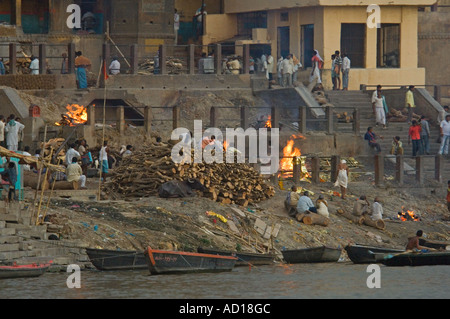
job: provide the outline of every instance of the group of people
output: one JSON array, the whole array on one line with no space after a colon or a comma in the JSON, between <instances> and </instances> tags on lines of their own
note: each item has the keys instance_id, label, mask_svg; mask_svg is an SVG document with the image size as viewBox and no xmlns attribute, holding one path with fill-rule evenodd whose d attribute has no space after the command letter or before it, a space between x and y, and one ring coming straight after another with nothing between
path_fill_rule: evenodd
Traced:
<instances>
[{"instance_id":1,"label":"group of people","mask_svg":"<svg viewBox=\"0 0 450 319\"><path fill-rule=\"evenodd\" d=\"M333 86L333 90L340 90L341 84L341 72L342 74L342 90L348 90L349 78L349 74L351 65L351 61L346 53L341 54L339 50L336 50L335 53L331 57L332 62L331 73L332 80Z\"/></svg>"},{"instance_id":2,"label":"group of people","mask_svg":"<svg viewBox=\"0 0 450 319\"><path fill-rule=\"evenodd\" d=\"M359 217L364 216L370 216L372 220L381 220L383 217L383 207L381 201L379 197L375 197L372 206L365 195L361 195L359 199L354 203L352 215Z\"/></svg>"},{"instance_id":3,"label":"group of people","mask_svg":"<svg viewBox=\"0 0 450 319\"><path fill-rule=\"evenodd\" d=\"M322 194L317 198L315 205L313 202L308 191L303 192L303 194L298 193L298 190L296 186L293 186L287 196L285 200L285 206L289 213L290 217L295 217L298 215L296 214L315 213L321 215L327 218L329 217L328 206L327 202Z\"/></svg>"},{"instance_id":4,"label":"group of people","mask_svg":"<svg viewBox=\"0 0 450 319\"><path fill-rule=\"evenodd\" d=\"M7 118L5 118L4 115L0 115L0 145L3 147L8 149L12 151L17 151L22 148L23 141L24 135L24 131L25 125L21 123L21 119L12 114Z\"/></svg>"},{"instance_id":5,"label":"group of people","mask_svg":"<svg viewBox=\"0 0 450 319\"><path fill-rule=\"evenodd\" d=\"M290 87L298 81L298 73L303 67L299 59L293 54L288 54L285 58L281 57L278 61L277 65L278 83L283 87Z\"/></svg>"}]
</instances>

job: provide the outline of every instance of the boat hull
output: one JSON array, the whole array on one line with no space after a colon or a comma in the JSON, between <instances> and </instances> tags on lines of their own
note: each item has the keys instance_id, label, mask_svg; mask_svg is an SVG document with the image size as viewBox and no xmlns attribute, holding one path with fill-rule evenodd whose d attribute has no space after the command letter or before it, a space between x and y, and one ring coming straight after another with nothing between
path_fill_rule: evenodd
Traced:
<instances>
[{"instance_id":1,"label":"boat hull","mask_svg":"<svg viewBox=\"0 0 450 319\"><path fill-rule=\"evenodd\" d=\"M11 266L0 266L0 279L26 278L38 277L43 275L47 271L51 264L45 264L41 265L33 265Z\"/></svg>"},{"instance_id":2,"label":"boat hull","mask_svg":"<svg viewBox=\"0 0 450 319\"><path fill-rule=\"evenodd\" d=\"M273 264L276 255L268 254L259 254L255 253L235 252L218 250L199 247L197 251L200 253L225 256L232 256L237 258L235 266L237 267L241 266L258 265L268 265Z\"/></svg>"},{"instance_id":3,"label":"boat hull","mask_svg":"<svg viewBox=\"0 0 450 319\"><path fill-rule=\"evenodd\" d=\"M121 270L144 270L148 268L147 262L143 252L131 251L103 250L101 249L86 249L86 252L91 262L96 269L104 271Z\"/></svg>"},{"instance_id":4,"label":"boat hull","mask_svg":"<svg viewBox=\"0 0 450 319\"><path fill-rule=\"evenodd\" d=\"M288 250L282 251L283 256L284 260L288 263L316 263L337 262L339 259L341 254L341 250L339 249L322 246L322 247L311 248L294 250Z\"/></svg>"},{"instance_id":5,"label":"boat hull","mask_svg":"<svg viewBox=\"0 0 450 319\"><path fill-rule=\"evenodd\" d=\"M373 247L361 245L349 245L345 247L348 256L353 263L358 264L366 264L377 263L381 261L377 258L377 254L382 253L380 254L389 253L395 254L404 252L404 250L393 249L378 247Z\"/></svg>"},{"instance_id":6,"label":"boat hull","mask_svg":"<svg viewBox=\"0 0 450 319\"><path fill-rule=\"evenodd\" d=\"M400 254L392 256L386 256L382 261L383 264L387 266L421 266L444 265L450 265L450 252L430 252L426 253L410 253Z\"/></svg>"},{"instance_id":7,"label":"boat hull","mask_svg":"<svg viewBox=\"0 0 450 319\"><path fill-rule=\"evenodd\" d=\"M151 275L164 274L190 273L203 272L220 272L231 271L236 264L237 258L233 257L207 254L181 252L175 251L170 251L156 250L148 248L145 253L149 270Z\"/></svg>"}]
</instances>

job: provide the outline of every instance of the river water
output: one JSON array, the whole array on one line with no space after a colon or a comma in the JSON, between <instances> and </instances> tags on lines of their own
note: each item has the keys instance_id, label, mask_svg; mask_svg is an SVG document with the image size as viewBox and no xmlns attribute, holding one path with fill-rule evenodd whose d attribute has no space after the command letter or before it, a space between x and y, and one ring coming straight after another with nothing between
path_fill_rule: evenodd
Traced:
<instances>
[{"instance_id":1,"label":"river water","mask_svg":"<svg viewBox=\"0 0 450 319\"><path fill-rule=\"evenodd\" d=\"M147 271L125 271L103 272L92 270L81 271L81 288L68 289L66 280L71 273L47 273L38 278L8 279L0 280L0 299L26 299L30 298L61 299L231 299L302 299L331 298L335 299L374 298L402 299L407 298L450 298L450 266L388 267L380 265L380 288L368 288L367 281L372 272L367 271L367 265L355 265L351 263L329 263L327 264L307 264L259 266L254 268L240 267L225 273L214 273L150 276Z\"/></svg>"}]
</instances>

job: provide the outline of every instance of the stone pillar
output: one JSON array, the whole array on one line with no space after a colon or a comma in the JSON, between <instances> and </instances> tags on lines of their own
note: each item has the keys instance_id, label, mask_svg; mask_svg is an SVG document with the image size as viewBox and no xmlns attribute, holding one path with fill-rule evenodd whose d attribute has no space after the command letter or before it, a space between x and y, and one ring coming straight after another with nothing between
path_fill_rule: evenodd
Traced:
<instances>
[{"instance_id":1,"label":"stone pillar","mask_svg":"<svg viewBox=\"0 0 450 319\"><path fill-rule=\"evenodd\" d=\"M160 69L160 74L163 75L167 75L167 67L166 63L167 57L167 49L166 45L160 45L159 48L159 55L160 59L159 63Z\"/></svg>"},{"instance_id":2,"label":"stone pillar","mask_svg":"<svg viewBox=\"0 0 450 319\"><path fill-rule=\"evenodd\" d=\"M355 109L353 113L353 131L355 135L360 135L360 124L361 126L360 117L360 111L357 109Z\"/></svg>"},{"instance_id":3,"label":"stone pillar","mask_svg":"<svg viewBox=\"0 0 450 319\"><path fill-rule=\"evenodd\" d=\"M124 134L125 130L125 121L124 106L118 106L116 110L117 128L118 131L120 135Z\"/></svg>"},{"instance_id":4,"label":"stone pillar","mask_svg":"<svg viewBox=\"0 0 450 319\"><path fill-rule=\"evenodd\" d=\"M403 156L399 155L397 156L396 157L396 173L395 180L399 185L403 185L404 179L404 163Z\"/></svg>"},{"instance_id":5,"label":"stone pillar","mask_svg":"<svg viewBox=\"0 0 450 319\"><path fill-rule=\"evenodd\" d=\"M384 182L384 156L380 155L375 155L375 185L378 186L382 185Z\"/></svg>"},{"instance_id":6,"label":"stone pillar","mask_svg":"<svg viewBox=\"0 0 450 319\"><path fill-rule=\"evenodd\" d=\"M47 67L46 58L46 45L44 44L39 44L39 74L46 74Z\"/></svg>"},{"instance_id":7,"label":"stone pillar","mask_svg":"<svg viewBox=\"0 0 450 319\"><path fill-rule=\"evenodd\" d=\"M74 62L75 58L75 51L76 53L75 44L73 43L69 43L68 46L68 74L74 74L75 72L75 66Z\"/></svg>"},{"instance_id":8,"label":"stone pillar","mask_svg":"<svg viewBox=\"0 0 450 319\"><path fill-rule=\"evenodd\" d=\"M12 4L11 11L11 24L16 26L17 28L21 28L22 26L22 0L12 0L11 3Z\"/></svg>"},{"instance_id":9,"label":"stone pillar","mask_svg":"<svg viewBox=\"0 0 450 319\"><path fill-rule=\"evenodd\" d=\"M334 132L334 118L333 107L329 106L326 107L327 125L327 130L328 134L333 134Z\"/></svg>"},{"instance_id":10,"label":"stone pillar","mask_svg":"<svg viewBox=\"0 0 450 319\"><path fill-rule=\"evenodd\" d=\"M210 110L210 121L209 126L212 127L216 127L217 121L217 111L216 107L211 107Z\"/></svg>"},{"instance_id":11,"label":"stone pillar","mask_svg":"<svg viewBox=\"0 0 450 319\"><path fill-rule=\"evenodd\" d=\"M316 156L311 159L312 175L312 183L320 183L320 158Z\"/></svg>"},{"instance_id":12,"label":"stone pillar","mask_svg":"<svg viewBox=\"0 0 450 319\"><path fill-rule=\"evenodd\" d=\"M152 128L152 121L153 117L152 112L152 107L150 106L146 106L144 110L144 120L145 132L149 135L151 134Z\"/></svg>"},{"instance_id":13,"label":"stone pillar","mask_svg":"<svg viewBox=\"0 0 450 319\"><path fill-rule=\"evenodd\" d=\"M336 155L335 155L331 157L331 173L330 179L332 183L335 183L337 179L338 171L338 166L340 162L340 156Z\"/></svg>"},{"instance_id":14,"label":"stone pillar","mask_svg":"<svg viewBox=\"0 0 450 319\"><path fill-rule=\"evenodd\" d=\"M244 44L243 47L243 73L245 74L249 74L250 70L250 47L248 44Z\"/></svg>"},{"instance_id":15,"label":"stone pillar","mask_svg":"<svg viewBox=\"0 0 450 319\"><path fill-rule=\"evenodd\" d=\"M87 122L86 124L90 126L95 126L96 119L95 114L95 107L94 105L90 105L87 107L88 117Z\"/></svg>"},{"instance_id":16,"label":"stone pillar","mask_svg":"<svg viewBox=\"0 0 450 319\"><path fill-rule=\"evenodd\" d=\"M442 155L436 155L435 158L435 180L442 184L443 181L442 174L444 167L444 159Z\"/></svg>"},{"instance_id":17,"label":"stone pillar","mask_svg":"<svg viewBox=\"0 0 450 319\"><path fill-rule=\"evenodd\" d=\"M306 132L307 115L307 110L305 106L301 106L300 105L299 110L300 117L298 123L299 121L299 129L300 133L305 134Z\"/></svg>"},{"instance_id":18,"label":"stone pillar","mask_svg":"<svg viewBox=\"0 0 450 319\"><path fill-rule=\"evenodd\" d=\"M10 70L10 74L14 75L17 74L17 47L16 43L10 43L9 46L9 52Z\"/></svg>"},{"instance_id":19,"label":"stone pillar","mask_svg":"<svg viewBox=\"0 0 450 319\"><path fill-rule=\"evenodd\" d=\"M131 74L136 75L138 72L138 46L137 44L133 44L130 46L130 50L131 68Z\"/></svg>"},{"instance_id":20,"label":"stone pillar","mask_svg":"<svg viewBox=\"0 0 450 319\"><path fill-rule=\"evenodd\" d=\"M435 85L434 88L434 99L439 103L441 103L441 96L442 98L441 90L441 86L439 85Z\"/></svg>"},{"instance_id":21,"label":"stone pillar","mask_svg":"<svg viewBox=\"0 0 450 319\"><path fill-rule=\"evenodd\" d=\"M180 108L179 106L175 106L174 108L173 106L173 130L174 130L180 127Z\"/></svg>"},{"instance_id":22,"label":"stone pillar","mask_svg":"<svg viewBox=\"0 0 450 319\"><path fill-rule=\"evenodd\" d=\"M110 44L104 43L102 49L102 57L104 62L106 66L107 69L109 65L110 56L111 58L111 53Z\"/></svg>"},{"instance_id":23,"label":"stone pillar","mask_svg":"<svg viewBox=\"0 0 450 319\"><path fill-rule=\"evenodd\" d=\"M280 116L280 111L278 107L274 106L271 109L271 122L272 128L279 128Z\"/></svg>"},{"instance_id":24,"label":"stone pillar","mask_svg":"<svg viewBox=\"0 0 450 319\"><path fill-rule=\"evenodd\" d=\"M249 127L249 110L247 106L241 106L241 128L245 130Z\"/></svg>"},{"instance_id":25,"label":"stone pillar","mask_svg":"<svg viewBox=\"0 0 450 319\"><path fill-rule=\"evenodd\" d=\"M300 157L295 157L291 160L293 161L293 177L294 185L298 186L300 182L301 174L301 161Z\"/></svg>"},{"instance_id":26,"label":"stone pillar","mask_svg":"<svg viewBox=\"0 0 450 319\"><path fill-rule=\"evenodd\" d=\"M221 75L222 73L222 48L221 44L216 44L215 47L214 57L215 69L217 75Z\"/></svg>"},{"instance_id":27,"label":"stone pillar","mask_svg":"<svg viewBox=\"0 0 450 319\"><path fill-rule=\"evenodd\" d=\"M190 75L194 75L195 73L195 46L194 44L190 44L189 47L189 73Z\"/></svg>"},{"instance_id":28,"label":"stone pillar","mask_svg":"<svg viewBox=\"0 0 450 319\"><path fill-rule=\"evenodd\" d=\"M424 160L423 156L417 156L416 159L416 183L417 181L420 185L424 184L425 173L424 168Z\"/></svg>"}]
</instances>

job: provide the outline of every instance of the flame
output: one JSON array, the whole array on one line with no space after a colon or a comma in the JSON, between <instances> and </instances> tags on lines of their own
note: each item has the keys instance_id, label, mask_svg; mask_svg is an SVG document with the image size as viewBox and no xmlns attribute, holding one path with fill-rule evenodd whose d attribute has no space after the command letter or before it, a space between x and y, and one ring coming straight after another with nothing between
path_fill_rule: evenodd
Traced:
<instances>
[{"instance_id":1,"label":"flame","mask_svg":"<svg viewBox=\"0 0 450 319\"><path fill-rule=\"evenodd\" d=\"M301 168L302 178L311 176L308 172L304 163L300 158L302 154L300 150L294 146L295 140L300 139L305 139L305 137L301 135L292 135L289 139L286 145L283 150L283 157L280 161L280 170L283 174L284 177L292 177L293 175L294 160L300 160L301 164Z\"/></svg>"},{"instance_id":2,"label":"flame","mask_svg":"<svg viewBox=\"0 0 450 319\"><path fill-rule=\"evenodd\" d=\"M272 128L271 116L269 114L268 119L265 124L265 128Z\"/></svg>"},{"instance_id":3,"label":"flame","mask_svg":"<svg viewBox=\"0 0 450 319\"><path fill-rule=\"evenodd\" d=\"M402 206L402 211L398 213L398 218L402 221L406 221L410 220L415 221L420 221L420 218L416 215L414 211L410 210L406 210L406 212L405 213L404 206Z\"/></svg>"},{"instance_id":4,"label":"flame","mask_svg":"<svg viewBox=\"0 0 450 319\"><path fill-rule=\"evenodd\" d=\"M224 151L228 151L227 150L229 146L229 143L226 141L224 141L223 146Z\"/></svg>"},{"instance_id":5,"label":"flame","mask_svg":"<svg viewBox=\"0 0 450 319\"><path fill-rule=\"evenodd\" d=\"M60 126L64 125L69 126L74 126L86 123L88 119L88 115L87 108L81 105L81 106L77 104L73 104L71 105L67 105L66 107L67 111L66 113L62 115L62 118L60 122L56 123L55 124L55 125Z\"/></svg>"}]
</instances>

